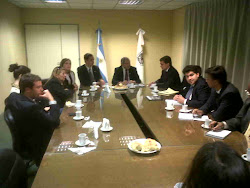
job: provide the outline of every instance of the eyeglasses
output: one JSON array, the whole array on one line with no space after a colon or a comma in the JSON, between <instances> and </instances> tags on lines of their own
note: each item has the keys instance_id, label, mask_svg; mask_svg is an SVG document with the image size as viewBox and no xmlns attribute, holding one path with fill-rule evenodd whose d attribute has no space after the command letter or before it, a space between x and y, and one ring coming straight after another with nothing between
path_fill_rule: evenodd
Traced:
<instances>
[{"instance_id":1,"label":"eyeglasses","mask_svg":"<svg viewBox=\"0 0 250 188\"><path fill-rule=\"evenodd\" d=\"M246 95L250 96L250 92L247 90L245 90L246 94Z\"/></svg>"}]
</instances>

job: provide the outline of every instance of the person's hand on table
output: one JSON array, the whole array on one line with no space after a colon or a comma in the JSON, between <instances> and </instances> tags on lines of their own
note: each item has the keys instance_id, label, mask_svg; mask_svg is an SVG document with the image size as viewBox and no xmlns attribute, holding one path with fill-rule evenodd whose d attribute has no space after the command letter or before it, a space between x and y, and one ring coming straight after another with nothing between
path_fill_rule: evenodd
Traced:
<instances>
[{"instance_id":1,"label":"person's hand on table","mask_svg":"<svg viewBox=\"0 0 250 188\"><path fill-rule=\"evenodd\" d=\"M222 122L212 121L209 125L210 129L214 131L217 131L225 129L224 128L224 124Z\"/></svg>"},{"instance_id":2,"label":"person's hand on table","mask_svg":"<svg viewBox=\"0 0 250 188\"><path fill-rule=\"evenodd\" d=\"M192 112L192 114L198 114L196 115L201 116L205 113L203 111L198 109L194 109Z\"/></svg>"},{"instance_id":3,"label":"person's hand on table","mask_svg":"<svg viewBox=\"0 0 250 188\"><path fill-rule=\"evenodd\" d=\"M103 86L104 84L105 86L105 81L102 79L100 79L98 83L97 81L97 85Z\"/></svg>"},{"instance_id":4,"label":"person's hand on table","mask_svg":"<svg viewBox=\"0 0 250 188\"><path fill-rule=\"evenodd\" d=\"M185 98L181 95L175 95L173 99L182 104L184 104Z\"/></svg>"},{"instance_id":5,"label":"person's hand on table","mask_svg":"<svg viewBox=\"0 0 250 188\"><path fill-rule=\"evenodd\" d=\"M120 82L124 85L127 85L128 83L128 81L126 80L122 81L124 82Z\"/></svg>"},{"instance_id":6,"label":"person's hand on table","mask_svg":"<svg viewBox=\"0 0 250 188\"><path fill-rule=\"evenodd\" d=\"M46 98L50 101L54 101L54 99L50 92L48 91L50 90L44 90L42 95L40 95L40 97L45 98Z\"/></svg>"},{"instance_id":7,"label":"person's hand on table","mask_svg":"<svg viewBox=\"0 0 250 188\"><path fill-rule=\"evenodd\" d=\"M155 84L155 82L152 82L148 84L149 88L152 84Z\"/></svg>"}]
</instances>

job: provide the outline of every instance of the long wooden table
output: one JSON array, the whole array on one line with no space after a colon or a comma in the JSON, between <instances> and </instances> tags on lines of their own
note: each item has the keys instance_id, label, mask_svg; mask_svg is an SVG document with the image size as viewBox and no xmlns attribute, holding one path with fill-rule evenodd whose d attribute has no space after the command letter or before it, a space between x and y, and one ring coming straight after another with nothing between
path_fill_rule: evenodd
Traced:
<instances>
[{"instance_id":1,"label":"long wooden table","mask_svg":"<svg viewBox=\"0 0 250 188\"><path fill-rule=\"evenodd\" d=\"M131 140L145 137L138 124L137 116L134 115L123 99L120 92L111 92L110 97L100 89L96 92L91 94L88 98L84 98L85 104L82 110L84 116L89 116L92 121L102 121L102 118L108 118L114 130L109 133L104 133L99 130L99 138L95 139L91 129L84 129L80 127L87 121L74 121L69 113L76 112L74 108L65 108L62 114L60 128L55 130L33 184L32 188L52 188L113 187L173 187L175 183L181 181L198 149L204 144L208 142L214 142L216 139L205 136L206 130L201 128L202 122L188 121L178 120L178 106L171 116L165 111L165 101L149 101L144 97L151 94L151 90L146 88L125 91L125 94L132 103L133 107L137 109L137 112L154 134L160 142L162 146L161 151L155 154L145 155L137 154L128 150L127 143ZM83 155L78 155L62 147L62 143L66 141L71 142L73 147L77 147L73 144L78 138L78 134L83 132L87 133L90 140L96 142L97 149ZM245 136L238 132L234 132L222 141L230 145L240 153L245 153L247 146Z\"/></svg>"}]
</instances>

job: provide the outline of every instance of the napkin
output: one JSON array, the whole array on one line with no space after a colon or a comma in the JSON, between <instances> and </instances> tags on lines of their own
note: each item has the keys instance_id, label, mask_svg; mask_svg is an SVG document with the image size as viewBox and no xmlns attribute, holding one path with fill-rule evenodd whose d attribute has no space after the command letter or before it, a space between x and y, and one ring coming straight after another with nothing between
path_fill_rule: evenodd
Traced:
<instances>
[{"instance_id":1,"label":"napkin","mask_svg":"<svg viewBox=\"0 0 250 188\"><path fill-rule=\"evenodd\" d=\"M79 154L77 155L81 155L96 149L96 147L78 147L76 148L68 148L69 150L73 152Z\"/></svg>"},{"instance_id":2,"label":"napkin","mask_svg":"<svg viewBox=\"0 0 250 188\"><path fill-rule=\"evenodd\" d=\"M84 128L95 128L95 127L99 128L102 123L103 122L95 122L91 120L89 121L88 121L81 127Z\"/></svg>"},{"instance_id":3,"label":"napkin","mask_svg":"<svg viewBox=\"0 0 250 188\"><path fill-rule=\"evenodd\" d=\"M160 95L169 95L179 93L179 91L176 91L170 88L166 89L168 90L160 91L157 93Z\"/></svg>"},{"instance_id":4,"label":"napkin","mask_svg":"<svg viewBox=\"0 0 250 188\"><path fill-rule=\"evenodd\" d=\"M223 139L231 133L231 131L227 130L223 130L219 131L210 131L206 133L206 136L215 137L213 138Z\"/></svg>"}]
</instances>

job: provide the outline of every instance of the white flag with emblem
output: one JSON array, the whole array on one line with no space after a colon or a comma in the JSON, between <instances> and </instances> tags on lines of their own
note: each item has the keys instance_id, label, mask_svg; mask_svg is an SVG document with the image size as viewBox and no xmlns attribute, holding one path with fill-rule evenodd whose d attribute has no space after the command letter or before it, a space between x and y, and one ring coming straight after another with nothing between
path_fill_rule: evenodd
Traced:
<instances>
[{"instance_id":1,"label":"white flag with emblem","mask_svg":"<svg viewBox=\"0 0 250 188\"><path fill-rule=\"evenodd\" d=\"M144 40L143 36L145 33L145 31L141 29L139 29L136 34L137 36L138 34L138 39L136 59L136 65L137 71L141 81L142 81L143 84L145 80L144 79L144 69L143 52Z\"/></svg>"}]
</instances>

